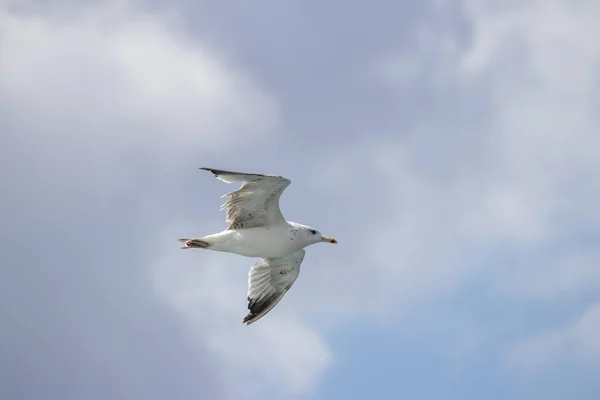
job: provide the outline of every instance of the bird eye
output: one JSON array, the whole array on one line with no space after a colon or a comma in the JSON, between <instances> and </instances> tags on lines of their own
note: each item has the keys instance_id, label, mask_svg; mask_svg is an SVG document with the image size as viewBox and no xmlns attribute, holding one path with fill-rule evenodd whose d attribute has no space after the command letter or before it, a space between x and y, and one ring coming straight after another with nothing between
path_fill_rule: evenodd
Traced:
<instances>
[{"instance_id":1,"label":"bird eye","mask_svg":"<svg viewBox=\"0 0 600 400\"><path fill-rule=\"evenodd\" d=\"M317 233L316 230L312 229L310 231L313 235Z\"/></svg>"}]
</instances>

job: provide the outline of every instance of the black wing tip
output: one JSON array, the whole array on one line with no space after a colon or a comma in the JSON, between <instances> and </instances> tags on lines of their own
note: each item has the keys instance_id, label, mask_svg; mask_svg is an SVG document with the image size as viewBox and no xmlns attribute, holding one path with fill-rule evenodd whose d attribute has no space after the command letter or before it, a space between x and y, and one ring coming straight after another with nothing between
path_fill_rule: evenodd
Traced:
<instances>
[{"instance_id":1,"label":"black wing tip","mask_svg":"<svg viewBox=\"0 0 600 400\"><path fill-rule=\"evenodd\" d=\"M212 168L206 167L201 167L198 169L212 173L213 176L218 178L221 175L233 175L238 174L238 173L230 171Z\"/></svg>"},{"instance_id":2,"label":"black wing tip","mask_svg":"<svg viewBox=\"0 0 600 400\"><path fill-rule=\"evenodd\" d=\"M252 323L256 321L254 318L256 318L256 314L250 313L244 317L243 322L243 323L247 325L247 326L252 324Z\"/></svg>"},{"instance_id":3,"label":"black wing tip","mask_svg":"<svg viewBox=\"0 0 600 400\"><path fill-rule=\"evenodd\" d=\"M239 172L227 170L218 169L206 167L201 167L198 169L211 172L214 176L221 175L245 175L266 176L270 176L263 174L255 173Z\"/></svg>"},{"instance_id":4,"label":"black wing tip","mask_svg":"<svg viewBox=\"0 0 600 400\"><path fill-rule=\"evenodd\" d=\"M248 313L243 321L245 324L249 325L257 321L266 315L274 306L279 301L280 297L279 293L276 292L266 297L254 298L248 298Z\"/></svg>"},{"instance_id":5,"label":"black wing tip","mask_svg":"<svg viewBox=\"0 0 600 400\"><path fill-rule=\"evenodd\" d=\"M220 170L215 169L206 167L200 167L199 169L201 170L208 171L216 175L217 175L217 174Z\"/></svg>"}]
</instances>

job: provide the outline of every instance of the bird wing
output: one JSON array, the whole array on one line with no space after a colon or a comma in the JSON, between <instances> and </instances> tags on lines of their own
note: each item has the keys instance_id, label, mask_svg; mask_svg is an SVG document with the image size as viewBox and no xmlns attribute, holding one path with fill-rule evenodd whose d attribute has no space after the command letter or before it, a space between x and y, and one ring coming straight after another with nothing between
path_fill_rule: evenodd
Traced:
<instances>
[{"instance_id":1,"label":"bird wing","mask_svg":"<svg viewBox=\"0 0 600 400\"><path fill-rule=\"evenodd\" d=\"M240 188L224 195L230 197L221 208L227 210L226 220L229 224L228 229L243 229L276 225L286 222L279 208L279 199L284 190L292 181L279 176L243 173L207 168L199 168L211 172L218 179L227 183L243 182Z\"/></svg>"},{"instance_id":2,"label":"bird wing","mask_svg":"<svg viewBox=\"0 0 600 400\"><path fill-rule=\"evenodd\" d=\"M305 255L305 250L299 250L289 255L279 258L275 258L263 259L252 266L249 273L248 286L248 307L249 311L248 315L244 318L243 322L249 325L256 321L268 313L280 301L296 280L299 274L301 264Z\"/></svg>"}]
</instances>

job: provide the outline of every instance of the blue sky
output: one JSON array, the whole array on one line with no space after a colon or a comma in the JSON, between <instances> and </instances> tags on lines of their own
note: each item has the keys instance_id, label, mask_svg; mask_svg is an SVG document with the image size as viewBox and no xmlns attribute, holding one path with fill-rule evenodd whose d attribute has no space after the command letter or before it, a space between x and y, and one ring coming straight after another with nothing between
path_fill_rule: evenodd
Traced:
<instances>
[{"instance_id":1,"label":"blue sky","mask_svg":"<svg viewBox=\"0 0 600 400\"><path fill-rule=\"evenodd\" d=\"M0 250L3 255L0 284L0 398L5 399L158 399L405 398L434 399L597 399L600 367L600 211L600 84L599 3L593 0L502 2L493 0L378 2L257 1L234 5L216 1L59 1L5 1L0 4L0 178ZM280 203L287 219L312 225L339 240L339 245L309 247L299 278L284 300L259 323L245 327L247 270L254 260L227 254L180 250L176 238L214 233L225 226L219 195L233 189L196 168L203 166L282 175L292 180Z\"/></svg>"}]
</instances>

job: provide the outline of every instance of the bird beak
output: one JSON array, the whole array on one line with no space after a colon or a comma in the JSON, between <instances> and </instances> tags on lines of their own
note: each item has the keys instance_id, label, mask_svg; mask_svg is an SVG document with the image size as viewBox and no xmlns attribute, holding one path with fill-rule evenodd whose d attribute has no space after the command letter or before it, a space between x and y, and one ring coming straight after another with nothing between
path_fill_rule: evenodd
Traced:
<instances>
[{"instance_id":1,"label":"bird beak","mask_svg":"<svg viewBox=\"0 0 600 400\"><path fill-rule=\"evenodd\" d=\"M322 237L322 241L334 244L337 244L337 240L335 238L327 237Z\"/></svg>"}]
</instances>

